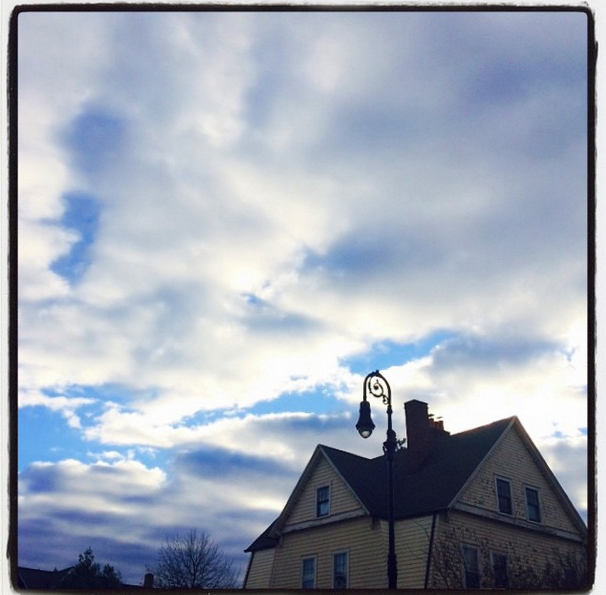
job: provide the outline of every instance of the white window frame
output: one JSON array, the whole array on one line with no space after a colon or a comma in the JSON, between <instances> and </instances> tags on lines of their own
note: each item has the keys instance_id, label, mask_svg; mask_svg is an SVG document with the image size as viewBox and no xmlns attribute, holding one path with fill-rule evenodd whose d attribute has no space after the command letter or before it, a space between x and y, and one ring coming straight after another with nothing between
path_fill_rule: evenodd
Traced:
<instances>
[{"instance_id":1,"label":"white window frame","mask_svg":"<svg viewBox=\"0 0 606 595\"><path fill-rule=\"evenodd\" d=\"M332 557L332 589L345 589L349 588L349 550L338 550L333 552ZM336 557L341 555L345 555L345 585L341 586L336 586Z\"/></svg>"},{"instance_id":2,"label":"white window frame","mask_svg":"<svg viewBox=\"0 0 606 595\"><path fill-rule=\"evenodd\" d=\"M479 589L481 586L481 579L480 556L480 551L478 546L471 544L462 544L461 547L462 564L463 576L463 589ZM478 583L478 587L468 586L467 581L467 568L465 554L466 550L474 551L476 556L477 569Z\"/></svg>"},{"instance_id":3,"label":"white window frame","mask_svg":"<svg viewBox=\"0 0 606 595\"><path fill-rule=\"evenodd\" d=\"M315 509L315 514L316 518L322 518L326 517L330 515L331 505L331 488L330 483L326 485L321 485L316 488ZM324 514L320 514L320 502L319 498L320 490L323 490L326 489L328 494L326 502L327 502L327 512ZM324 500L321 501L324 502Z\"/></svg>"},{"instance_id":4,"label":"white window frame","mask_svg":"<svg viewBox=\"0 0 606 595\"><path fill-rule=\"evenodd\" d=\"M512 481L506 477L496 476L494 484L495 486L495 490L497 509L499 513L509 516L513 516L513 496ZM508 484L509 490L509 496L511 511L507 512L501 509L499 497L499 487L498 489L499 482L503 482Z\"/></svg>"},{"instance_id":5,"label":"white window frame","mask_svg":"<svg viewBox=\"0 0 606 595\"><path fill-rule=\"evenodd\" d=\"M317 586L317 557L314 553L314 555L306 555L301 558L300 575L300 581L301 589L315 589ZM313 561L313 585L309 587L304 586L305 576L304 572L305 564L304 563L309 560Z\"/></svg>"},{"instance_id":6,"label":"white window frame","mask_svg":"<svg viewBox=\"0 0 606 595\"><path fill-rule=\"evenodd\" d=\"M543 510L540 489L530 485L524 485L524 497L526 509L526 517L528 521L534 523L539 524L543 524ZM530 509L528 495L529 490L535 492L537 496L537 505L539 520L532 519L530 513Z\"/></svg>"}]
</instances>

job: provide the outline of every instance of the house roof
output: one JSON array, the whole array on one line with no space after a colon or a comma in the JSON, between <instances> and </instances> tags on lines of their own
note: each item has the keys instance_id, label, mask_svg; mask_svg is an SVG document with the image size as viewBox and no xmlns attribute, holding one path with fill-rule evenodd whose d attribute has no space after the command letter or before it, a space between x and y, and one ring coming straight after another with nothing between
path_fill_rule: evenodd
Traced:
<instances>
[{"instance_id":1,"label":"house roof","mask_svg":"<svg viewBox=\"0 0 606 595\"><path fill-rule=\"evenodd\" d=\"M580 527L584 525L578 514L519 422L518 418L514 416L466 431L451 435L445 433L435 439L431 452L420 468L413 467L409 451L405 447L394 454L394 464L395 518L400 519L431 514L452 507L459 495L475 476L482 463L510 428L515 426L528 446L533 457L568 508ZM289 512L312 472L319 457L324 456L371 516L387 519L387 463L383 455L370 459L328 446L319 444L280 516L247 548L247 552L271 548L277 544L281 527L287 519Z\"/></svg>"},{"instance_id":2,"label":"house roof","mask_svg":"<svg viewBox=\"0 0 606 595\"><path fill-rule=\"evenodd\" d=\"M395 518L399 519L431 513L448 508L505 431L516 418L509 418L451 436L446 435L437 439L431 453L417 472L409 472L409 452L405 449L398 450L394 457ZM371 515L381 518L387 518L387 472L385 456L368 459L322 445L321 448Z\"/></svg>"},{"instance_id":3,"label":"house roof","mask_svg":"<svg viewBox=\"0 0 606 595\"><path fill-rule=\"evenodd\" d=\"M251 552L260 550L269 549L275 547L278 543L279 539L271 535L276 524L278 519L275 519L269 526L244 552Z\"/></svg>"},{"instance_id":4,"label":"house roof","mask_svg":"<svg viewBox=\"0 0 606 595\"><path fill-rule=\"evenodd\" d=\"M24 567L18 567L18 584L19 588L36 590L45 589L50 589L55 588L59 580L72 568L67 568L60 571L56 570L52 571L43 570Z\"/></svg>"},{"instance_id":5,"label":"house roof","mask_svg":"<svg viewBox=\"0 0 606 595\"><path fill-rule=\"evenodd\" d=\"M73 567L69 567L62 570L55 570L51 571L18 566L18 589L41 590L50 590L58 588L60 582ZM121 583L120 589L131 590L135 589L139 590L145 588L141 586Z\"/></svg>"}]
</instances>

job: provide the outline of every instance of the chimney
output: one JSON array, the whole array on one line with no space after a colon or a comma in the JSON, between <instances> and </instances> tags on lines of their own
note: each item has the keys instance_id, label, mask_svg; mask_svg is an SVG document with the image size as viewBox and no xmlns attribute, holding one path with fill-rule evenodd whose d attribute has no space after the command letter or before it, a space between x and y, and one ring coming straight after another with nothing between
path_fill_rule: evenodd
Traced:
<instances>
[{"instance_id":1,"label":"chimney","mask_svg":"<svg viewBox=\"0 0 606 595\"><path fill-rule=\"evenodd\" d=\"M444 429L442 420L434 420L433 415L428 414L428 404L417 400L412 400L405 403L405 407L407 438L408 466L410 474L418 471L427 458L431 453L434 441L437 437L450 435Z\"/></svg>"},{"instance_id":2,"label":"chimney","mask_svg":"<svg viewBox=\"0 0 606 595\"><path fill-rule=\"evenodd\" d=\"M143 588L148 589L153 589L154 577L153 573L146 573L144 576Z\"/></svg>"}]
</instances>

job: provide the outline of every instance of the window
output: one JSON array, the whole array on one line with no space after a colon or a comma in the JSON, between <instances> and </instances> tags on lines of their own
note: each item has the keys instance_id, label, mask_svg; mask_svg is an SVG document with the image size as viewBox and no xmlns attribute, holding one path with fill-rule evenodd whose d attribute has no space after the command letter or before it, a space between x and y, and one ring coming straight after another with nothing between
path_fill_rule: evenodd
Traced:
<instances>
[{"instance_id":1,"label":"window","mask_svg":"<svg viewBox=\"0 0 606 595\"><path fill-rule=\"evenodd\" d=\"M301 589L315 589L316 571L316 557L308 557L302 559L301 580Z\"/></svg>"},{"instance_id":2,"label":"window","mask_svg":"<svg viewBox=\"0 0 606 595\"><path fill-rule=\"evenodd\" d=\"M333 589L344 589L348 587L348 556L347 552L338 552L333 555Z\"/></svg>"},{"instance_id":3,"label":"window","mask_svg":"<svg viewBox=\"0 0 606 595\"><path fill-rule=\"evenodd\" d=\"M526 499L527 517L529 521L540 523L541 521L541 514L539 496L539 492L537 489L526 487L525 489L526 495Z\"/></svg>"},{"instance_id":4,"label":"window","mask_svg":"<svg viewBox=\"0 0 606 595\"><path fill-rule=\"evenodd\" d=\"M495 552L491 552L491 563L494 582L494 587L499 588L507 588L509 585L507 570L507 556L504 554Z\"/></svg>"},{"instance_id":5,"label":"window","mask_svg":"<svg viewBox=\"0 0 606 595\"><path fill-rule=\"evenodd\" d=\"M464 545L462 547L464 574L464 588L471 589L480 587L480 579L479 560L478 549L472 546Z\"/></svg>"},{"instance_id":6,"label":"window","mask_svg":"<svg viewBox=\"0 0 606 595\"><path fill-rule=\"evenodd\" d=\"M510 481L500 478L496 478L496 485L498 508L499 512L510 515L512 515L513 511L512 507L511 486Z\"/></svg>"},{"instance_id":7,"label":"window","mask_svg":"<svg viewBox=\"0 0 606 595\"><path fill-rule=\"evenodd\" d=\"M316 516L320 517L329 515L330 505L330 493L329 486L325 486L317 489L316 496Z\"/></svg>"}]
</instances>

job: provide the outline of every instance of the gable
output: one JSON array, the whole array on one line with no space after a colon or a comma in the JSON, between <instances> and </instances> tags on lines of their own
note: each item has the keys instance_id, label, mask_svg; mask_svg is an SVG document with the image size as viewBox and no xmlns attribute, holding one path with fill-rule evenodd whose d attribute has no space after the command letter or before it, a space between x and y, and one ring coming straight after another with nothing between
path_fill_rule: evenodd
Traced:
<instances>
[{"instance_id":1,"label":"gable","mask_svg":"<svg viewBox=\"0 0 606 595\"><path fill-rule=\"evenodd\" d=\"M450 508L453 502L505 431L511 420L505 419L475 429L450 436L443 437L435 441L430 454L420 468L411 472L407 460L407 448L396 453L395 462L396 498L396 518L407 518L426 515Z\"/></svg>"},{"instance_id":2,"label":"gable","mask_svg":"<svg viewBox=\"0 0 606 595\"><path fill-rule=\"evenodd\" d=\"M299 490L287 513L283 519L283 531L309 524L320 523L325 520L334 520L346 516L364 514L364 509L349 487L329 462L325 456L319 456L310 470L306 480ZM316 505L317 489L328 487L329 501L329 514L325 517L317 517Z\"/></svg>"},{"instance_id":3,"label":"gable","mask_svg":"<svg viewBox=\"0 0 606 595\"><path fill-rule=\"evenodd\" d=\"M584 525L557 481L517 419L515 418L508 429L483 462L475 475L458 497L457 504L472 507L479 511L486 511L503 520L512 520L518 524L537 527L527 519L525 487L538 490L541 507L541 526L576 534L583 533ZM497 511L496 478L506 479L510 484L512 500L512 515L503 515Z\"/></svg>"}]
</instances>

